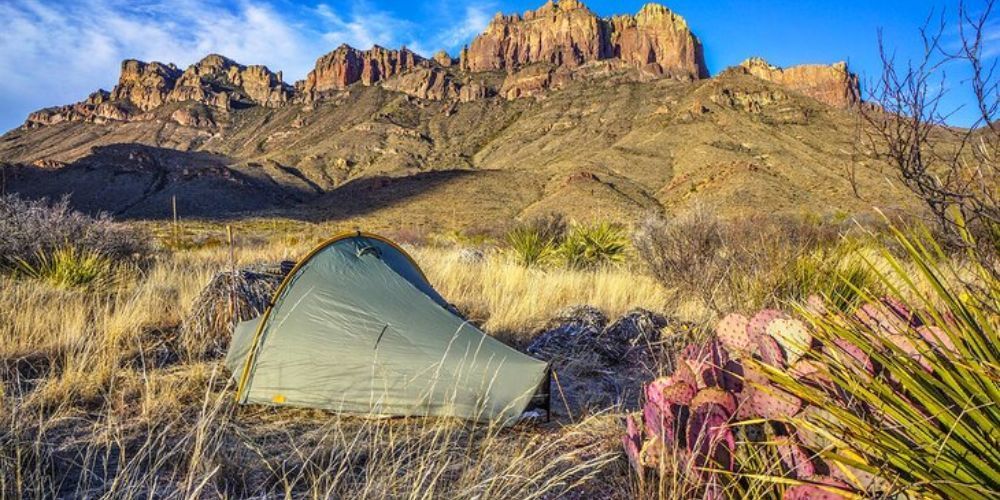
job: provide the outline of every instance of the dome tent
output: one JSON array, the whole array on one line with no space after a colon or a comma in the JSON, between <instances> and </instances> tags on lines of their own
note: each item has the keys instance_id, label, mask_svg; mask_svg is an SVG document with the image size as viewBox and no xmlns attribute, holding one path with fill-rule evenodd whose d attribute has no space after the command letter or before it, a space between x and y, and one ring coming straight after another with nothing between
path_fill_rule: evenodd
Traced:
<instances>
[{"instance_id":1,"label":"dome tent","mask_svg":"<svg viewBox=\"0 0 1000 500\"><path fill-rule=\"evenodd\" d=\"M410 256L389 240L370 233L352 232L335 236L312 251L287 275L263 315L237 325L225 362L237 382L238 403L319 408L364 415L451 416L473 420L497 419L507 424L517 419L532 398L546 382L547 364L510 348L452 312L447 302L434 290Z\"/></svg>"}]
</instances>

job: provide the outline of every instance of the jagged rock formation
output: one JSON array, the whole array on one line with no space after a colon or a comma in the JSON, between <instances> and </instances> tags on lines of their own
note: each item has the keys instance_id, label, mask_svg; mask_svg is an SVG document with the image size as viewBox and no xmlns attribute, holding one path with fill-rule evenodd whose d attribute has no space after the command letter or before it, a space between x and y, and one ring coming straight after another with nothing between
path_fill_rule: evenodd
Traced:
<instances>
[{"instance_id":1,"label":"jagged rock formation","mask_svg":"<svg viewBox=\"0 0 1000 500\"><path fill-rule=\"evenodd\" d=\"M111 93L110 98L111 100L130 104L139 110L146 111L156 108L166 103L168 96L182 72L173 64L166 65L156 61L148 63L132 59L128 59L122 63L119 81Z\"/></svg>"},{"instance_id":2,"label":"jagged rock formation","mask_svg":"<svg viewBox=\"0 0 1000 500\"><path fill-rule=\"evenodd\" d=\"M647 4L634 16L614 16L609 21L610 49L612 55L655 75L665 75L680 78L707 78L708 73L700 43L690 30L685 20L662 5L654 4Z\"/></svg>"},{"instance_id":3,"label":"jagged rock formation","mask_svg":"<svg viewBox=\"0 0 1000 500\"><path fill-rule=\"evenodd\" d=\"M263 66L243 66L221 55L212 54L187 68L177 81L167 98L167 102L178 102L191 101L211 105L217 108L227 110L235 103L253 104L270 107L281 105L290 98L290 91L281 80L281 76L273 73Z\"/></svg>"},{"instance_id":4,"label":"jagged rock formation","mask_svg":"<svg viewBox=\"0 0 1000 500\"><path fill-rule=\"evenodd\" d=\"M659 75L670 75L685 78L699 78L708 76L700 43L690 30L684 20L661 5L648 4L636 16L616 16L610 19L600 19L578 0L550 1L537 10L508 16L498 14L491 22L484 33L477 37L462 54L462 68L471 71L505 70L511 72L535 63L547 63L559 66L576 67L591 62L609 59L618 59L638 68L646 68Z\"/></svg>"},{"instance_id":5,"label":"jagged rock formation","mask_svg":"<svg viewBox=\"0 0 1000 500\"><path fill-rule=\"evenodd\" d=\"M772 65L762 58L755 57L746 60L737 67L730 70L746 73L761 79L778 84L791 90L813 98L828 105L840 108L849 108L861 103L860 87L857 76L849 71L845 62L840 62L830 65L802 65L789 67L783 69Z\"/></svg>"},{"instance_id":6,"label":"jagged rock formation","mask_svg":"<svg viewBox=\"0 0 1000 500\"><path fill-rule=\"evenodd\" d=\"M447 52L442 50L436 53L433 57L434 61L441 66L446 68L450 67L454 64L454 60Z\"/></svg>"},{"instance_id":7,"label":"jagged rock formation","mask_svg":"<svg viewBox=\"0 0 1000 500\"><path fill-rule=\"evenodd\" d=\"M424 64L425 59L405 48L398 50L387 49L377 45L368 50L359 50L345 44L318 59L314 69L308 75L302 88L309 100L315 99L323 92L334 90L342 90L357 82L370 86L393 77Z\"/></svg>"},{"instance_id":8,"label":"jagged rock formation","mask_svg":"<svg viewBox=\"0 0 1000 500\"><path fill-rule=\"evenodd\" d=\"M79 103L43 109L32 113L26 118L25 127L31 128L55 124L67 121L86 121L101 124L110 120L119 121L127 120L129 116L127 111L109 101L110 93L102 89L100 89L90 95L86 100Z\"/></svg>"},{"instance_id":9,"label":"jagged rock formation","mask_svg":"<svg viewBox=\"0 0 1000 500\"><path fill-rule=\"evenodd\" d=\"M648 82L663 79L694 81L709 77L701 45L683 18L661 5L647 4L636 14L600 18L578 0L550 0L537 10L511 15L498 14L484 31L462 50L458 61L442 50L428 60L404 47L398 50L375 46L365 51L344 45L319 58L306 79L289 86L283 82L282 75L259 65L244 66L221 55L211 54L182 71L172 64L127 60L122 63L119 81L111 92L98 91L80 103L38 110L27 117L26 129L77 121L102 124L125 121L165 120L196 129L216 129L224 126L230 113L237 108L255 107L278 108L293 102L308 104L335 100L352 85L378 86L427 101L469 102L497 96L510 100L528 97L540 98L571 83L614 77L614 81ZM848 108L861 101L857 78L841 63L830 66L809 65L780 69L756 57L726 72L752 75L835 107ZM776 100L766 88L761 95L717 95L707 99L756 113L760 102ZM294 117L293 124L303 125L308 118ZM699 114L703 103L695 103L692 116Z\"/></svg>"},{"instance_id":10,"label":"jagged rock formation","mask_svg":"<svg viewBox=\"0 0 1000 500\"><path fill-rule=\"evenodd\" d=\"M420 68L390 80L386 81L383 86L387 89L408 94L418 98L435 100L454 99L459 96L459 86L446 72L433 68Z\"/></svg>"}]
</instances>

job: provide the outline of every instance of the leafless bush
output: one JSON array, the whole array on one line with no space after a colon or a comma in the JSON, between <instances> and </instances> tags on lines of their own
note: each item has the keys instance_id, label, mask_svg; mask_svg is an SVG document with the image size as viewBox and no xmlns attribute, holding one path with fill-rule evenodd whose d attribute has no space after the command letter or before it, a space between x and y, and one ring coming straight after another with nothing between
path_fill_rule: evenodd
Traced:
<instances>
[{"instance_id":1,"label":"leafless bush","mask_svg":"<svg viewBox=\"0 0 1000 500\"><path fill-rule=\"evenodd\" d=\"M0 196L0 266L15 264L21 261L32 263L41 255L49 254L59 249L70 248L98 254L113 260L132 259L146 255L149 251L149 240L141 231L113 221L107 214L92 217L69 208L68 198L54 203L44 200L25 200L16 195Z\"/></svg>"},{"instance_id":2,"label":"leafless bush","mask_svg":"<svg viewBox=\"0 0 1000 500\"><path fill-rule=\"evenodd\" d=\"M550 241L554 244L559 244L565 239L568 229L568 224L564 216L558 213L549 213L535 217L526 223L533 231L540 235L543 240Z\"/></svg>"},{"instance_id":3,"label":"leafless bush","mask_svg":"<svg viewBox=\"0 0 1000 500\"><path fill-rule=\"evenodd\" d=\"M985 52L993 19L995 0L986 0L974 9L961 1L957 14L958 42L949 41L953 28L944 12L938 18L932 14L922 29L923 50L919 59L903 62L897 60L880 35L878 40L883 69L868 90L871 105L862 107L864 147L922 200L932 214L939 231L951 244L961 247L977 245L978 255L992 260L1000 247L1000 126L1000 75L996 74L997 60ZM967 128L952 127L949 122L957 110L943 108L944 98L959 87L970 92L977 117ZM946 70L950 73L965 71L967 75L957 82L945 80Z\"/></svg>"},{"instance_id":4,"label":"leafless bush","mask_svg":"<svg viewBox=\"0 0 1000 500\"><path fill-rule=\"evenodd\" d=\"M674 286L678 284L687 289L708 291L704 288L718 282L725 270L719 263L721 250L724 244L721 223L717 218L701 206L692 211L671 219L666 219L653 215L649 216L641 222L633 237L635 247L639 256L648 266L651 273L663 283Z\"/></svg>"},{"instance_id":5,"label":"leafless bush","mask_svg":"<svg viewBox=\"0 0 1000 500\"><path fill-rule=\"evenodd\" d=\"M827 281L835 281L834 271L820 266L836 266L838 253L845 243L844 236L858 227L849 221L810 220L799 218L767 216L722 220L702 206L668 220L655 216L644 219L634 234L634 245L640 258L651 273L668 288L676 290L678 299L696 299L715 313L736 309L752 309L771 305L790 298L789 293L797 294L816 283L795 283L794 280L813 279L827 272Z\"/></svg>"}]
</instances>

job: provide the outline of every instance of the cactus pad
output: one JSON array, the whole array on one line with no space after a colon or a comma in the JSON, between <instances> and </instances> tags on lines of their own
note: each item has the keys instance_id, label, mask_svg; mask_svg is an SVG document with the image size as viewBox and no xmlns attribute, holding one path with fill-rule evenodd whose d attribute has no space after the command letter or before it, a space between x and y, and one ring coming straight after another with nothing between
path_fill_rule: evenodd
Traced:
<instances>
[{"instance_id":1,"label":"cactus pad","mask_svg":"<svg viewBox=\"0 0 1000 500\"><path fill-rule=\"evenodd\" d=\"M743 383L744 369L742 364L735 360L729 360L723 368L722 381L721 388L732 393L738 393L742 392L744 384Z\"/></svg>"},{"instance_id":2,"label":"cactus pad","mask_svg":"<svg viewBox=\"0 0 1000 500\"><path fill-rule=\"evenodd\" d=\"M791 478L803 478L813 476L816 472L815 467L807 454L799 444L793 439L787 436L783 436L775 439L774 443L783 467L789 472Z\"/></svg>"},{"instance_id":3,"label":"cactus pad","mask_svg":"<svg viewBox=\"0 0 1000 500\"><path fill-rule=\"evenodd\" d=\"M812 335L801 321L794 319L779 318L770 322L767 328L767 333L779 343L786 355L787 364L793 364L804 355L805 352L811 347L812 339Z\"/></svg>"},{"instance_id":4,"label":"cactus pad","mask_svg":"<svg viewBox=\"0 0 1000 500\"><path fill-rule=\"evenodd\" d=\"M655 436L646 440L643 444L639 452L639 464L645 467L658 468L660 464L664 462L665 455L667 448L659 437Z\"/></svg>"},{"instance_id":5,"label":"cactus pad","mask_svg":"<svg viewBox=\"0 0 1000 500\"><path fill-rule=\"evenodd\" d=\"M853 497L855 495L849 495L850 488L847 484L833 478L822 476L814 476L808 479L812 484L800 484L792 487L786 490L783 495L783 500L845 500Z\"/></svg>"},{"instance_id":6,"label":"cactus pad","mask_svg":"<svg viewBox=\"0 0 1000 500\"><path fill-rule=\"evenodd\" d=\"M886 333L893 334L901 334L909 328L909 322L901 318L886 306L881 303L866 303L859 308L855 313L855 318L873 332L882 334Z\"/></svg>"},{"instance_id":7,"label":"cactus pad","mask_svg":"<svg viewBox=\"0 0 1000 500\"><path fill-rule=\"evenodd\" d=\"M942 329L936 326L930 325L918 326L916 330L920 336L926 342L936 349L954 353L958 352L954 343L948 334Z\"/></svg>"},{"instance_id":8,"label":"cactus pad","mask_svg":"<svg viewBox=\"0 0 1000 500\"><path fill-rule=\"evenodd\" d=\"M888 334L884 336L889 342L901 351L907 356L917 361L925 371L931 372L933 369L929 362L917 346L913 339L906 335L902 334Z\"/></svg>"},{"instance_id":9,"label":"cactus pad","mask_svg":"<svg viewBox=\"0 0 1000 500\"><path fill-rule=\"evenodd\" d=\"M663 397L667 403L681 405L689 405L696 392L695 387L683 381L676 381L671 384L664 387L662 390Z\"/></svg>"},{"instance_id":10,"label":"cactus pad","mask_svg":"<svg viewBox=\"0 0 1000 500\"><path fill-rule=\"evenodd\" d=\"M798 413L802 406L802 400L769 384L755 386L751 396L748 402L751 406L753 411L761 417L771 419L789 418Z\"/></svg>"},{"instance_id":11,"label":"cactus pad","mask_svg":"<svg viewBox=\"0 0 1000 500\"><path fill-rule=\"evenodd\" d=\"M735 439L732 432L727 426L728 416L724 408L714 404L704 404L693 411L688 424L687 441L688 448L693 454L693 462L696 467L718 468L725 470L733 470L734 465L733 456L735 449Z\"/></svg>"},{"instance_id":12,"label":"cactus pad","mask_svg":"<svg viewBox=\"0 0 1000 500\"><path fill-rule=\"evenodd\" d=\"M741 314L734 313L726 316L719 322L716 328L716 333L719 340L726 349L735 356L738 357L743 354L749 354L754 346L755 340L748 331L749 322L749 318Z\"/></svg>"},{"instance_id":13,"label":"cactus pad","mask_svg":"<svg viewBox=\"0 0 1000 500\"><path fill-rule=\"evenodd\" d=\"M869 356L861 349L847 340L837 338L833 340L834 345L843 353L854 360L858 365L871 375L875 373L874 366Z\"/></svg>"},{"instance_id":14,"label":"cactus pad","mask_svg":"<svg viewBox=\"0 0 1000 500\"><path fill-rule=\"evenodd\" d=\"M622 439L626 455L633 468L638 472L641 470L640 457L640 449L642 446L642 426L641 422L637 422L636 416L631 414L626 417L626 432Z\"/></svg>"},{"instance_id":15,"label":"cactus pad","mask_svg":"<svg viewBox=\"0 0 1000 500\"><path fill-rule=\"evenodd\" d=\"M815 294L809 296L806 301L806 310L812 314L819 316L823 316L828 315L829 311L823 298Z\"/></svg>"},{"instance_id":16,"label":"cactus pad","mask_svg":"<svg viewBox=\"0 0 1000 500\"><path fill-rule=\"evenodd\" d=\"M748 327L748 331L752 338L757 339L766 335L767 333L767 328L770 322L779 318L787 317L783 312L772 309L765 309L760 311L749 320Z\"/></svg>"},{"instance_id":17,"label":"cactus pad","mask_svg":"<svg viewBox=\"0 0 1000 500\"><path fill-rule=\"evenodd\" d=\"M782 368L786 366L786 361L785 354L780 345L772 336L764 334L759 339L758 352L760 357L763 362L773 367Z\"/></svg>"},{"instance_id":18,"label":"cactus pad","mask_svg":"<svg viewBox=\"0 0 1000 500\"><path fill-rule=\"evenodd\" d=\"M728 415L734 414L736 410L736 399L733 394L717 387L709 387L699 391L691 401L690 406L695 411L702 406L708 404L715 404L725 409Z\"/></svg>"},{"instance_id":19,"label":"cactus pad","mask_svg":"<svg viewBox=\"0 0 1000 500\"><path fill-rule=\"evenodd\" d=\"M647 401L643 408L643 419L645 432L648 437L658 437L667 442L673 442L674 416L669 404L664 405L656 404L651 401Z\"/></svg>"}]
</instances>

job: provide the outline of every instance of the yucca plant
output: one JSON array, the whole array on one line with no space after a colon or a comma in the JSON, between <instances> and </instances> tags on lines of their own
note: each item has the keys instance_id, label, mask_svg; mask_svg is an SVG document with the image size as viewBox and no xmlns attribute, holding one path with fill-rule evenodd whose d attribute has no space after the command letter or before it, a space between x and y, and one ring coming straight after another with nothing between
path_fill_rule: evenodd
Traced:
<instances>
[{"instance_id":1,"label":"yucca plant","mask_svg":"<svg viewBox=\"0 0 1000 500\"><path fill-rule=\"evenodd\" d=\"M548 262L556 255L556 249L552 238L530 225L517 226L509 232L506 237L509 248L517 263L526 267L538 266Z\"/></svg>"},{"instance_id":2,"label":"yucca plant","mask_svg":"<svg viewBox=\"0 0 1000 500\"><path fill-rule=\"evenodd\" d=\"M564 263L571 268L582 269L617 263L624 261L629 240L623 228L614 224L605 222L593 226L575 225L559 247L558 252Z\"/></svg>"},{"instance_id":3,"label":"yucca plant","mask_svg":"<svg viewBox=\"0 0 1000 500\"><path fill-rule=\"evenodd\" d=\"M68 246L49 253L41 251L37 252L31 262L23 259L17 259L17 272L28 277L44 281L61 288L87 287L98 288L108 285L114 281L115 275L114 263L110 259L99 252L80 250L72 246Z\"/></svg>"},{"instance_id":4,"label":"yucca plant","mask_svg":"<svg viewBox=\"0 0 1000 500\"><path fill-rule=\"evenodd\" d=\"M861 303L863 298L858 291L863 290L873 295L881 296L884 289L878 276L869 265L854 255L860 247L853 242L842 242L832 248L822 249L800 256L792 261L777 280L774 289L775 296L781 301L791 301L800 302L806 300L809 296L818 294L829 298L830 305L838 311L849 311Z\"/></svg>"},{"instance_id":5,"label":"yucca plant","mask_svg":"<svg viewBox=\"0 0 1000 500\"><path fill-rule=\"evenodd\" d=\"M851 477L866 473L878 479L859 485L878 495L903 494L936 498L1000 497L1000 293L1000 285L978 259L967 259L972 272L961 273L925 231L918 239L894 230L894 235L909 262L905 263L888 251L882 251L883 271L872 261L864 261L892 297L911 297L908 305L892 299L877 300L869 291L852 287L868 303L853 315L828 311L814 303L800 309L822 349L812 349L806 356L820 371L824 384L806 381L782 370L765 369L771 382L819 410L793 419L796 427L816 436L826 444L821 455Z\"/></svg>"}]
</instances>

